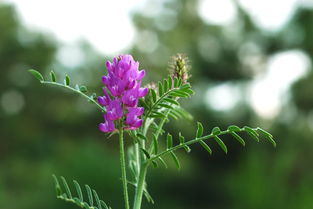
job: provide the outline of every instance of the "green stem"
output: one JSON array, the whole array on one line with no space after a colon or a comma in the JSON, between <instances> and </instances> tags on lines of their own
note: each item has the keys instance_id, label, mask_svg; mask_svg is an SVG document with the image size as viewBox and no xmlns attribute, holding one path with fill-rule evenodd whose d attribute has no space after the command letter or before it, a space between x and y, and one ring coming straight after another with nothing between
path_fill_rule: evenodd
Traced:
<instances>
[{"instance_id":1,"label":"green stem","mask_svg":"<svg viewBox=\"0 0 313 209\"><path fill-rule=\"evenodd\" d=\"M140 159L140 152L139 143L137 143L133 146L136 146L134 147L135 149L136 163L137 167L136 165L136 175L139 175L141 165L140 164L141 160Z\"/></svg>"},{"instance_id":2,"label":"green stem","mask_svg":"<svg viewBox=\"0 0 313 209\"><path fill-rule=\"evenodd\" d=\"M145 160L145 156L140 152L140 148L144 148L144 142L142 141L141 143L137 143L135 147L136 151L136 157L138 173L137 180L136 178L137 183L134 200L134 205L133 209L140 209L142 201L143 191L144 193L144 187L147 170L148 164L142 162L146 161ZM147 123L147 122L144 123L143 130L143 135L146 135L150 124L152 121L152 120Z\"/></svg>"},{"instance_id":3,"label":"green stem","mask_svg":"<svg viewBox=\"0 0 313 209\"><path fill-rule=\"evenodd\" d=\"M154 109L155 108L156 108L163 99L164 98L170 94L173 90L175 90L179 89L179 87L175 87L166 92L161 96L160 97L152 106L148 111L145 116L144 121L145 124L147 120Z\"/></svg>"},{"instance_id":4,"label":"green stem","mask_svg":"<svg viewBox=\"0 0 313 209\"><path fill-rule=\"evenodd\" d=\"M160 123L159 122L158 128L155 134L156 140L158 140L158 138L165 123L168 117L168 113L169 114L171 110L169 108L165 114L166 118L165 116ZM153 147L153 143L150 144L149 152L151 155Z\"/></svg>"},{"instance_id":5,"label":"green stem","mask_svg":"<svg viewBox=\"0 0 313 209\"><path fill-rule=\"evenodd\" d=\"M145 179L147 171L148 165L149 164L145 163L141 166L140 170L139 177L137 184L135 196L134 201L134 205L133 209L139 209L141 208L142 198L145 187Z\"/></svg>"},{"instance_id":6,"label":"green stem","mask_svg":"<svg viewBox=\"0 0 313 209\"><path fill-rule=\"evenodd\" d=\"M120 160L122 176L123 190L125 205L125 209L129 209L129 201L128 197L127 182L126 172L125 159L124 143L123 138L123 127L121 126L119 130L120 149Z\"/></svg>"},{"instance_id":7,"label":"green stem","mask_svg":"<svg viewBox=\"0 0 313 209\"><path fill-rule=\"evenodd\" d=\"M149 163L157 159L161 156L176 150L185 147L187 145L192 145L190 144L199 143L197 142L202 141L210 138L214 138L214 136L218 136L228 134L232 131L226 130L224 131L219 132L221 133L214 135L216 134L211 134L198 138L193 139L186 142L173 147L157 154L153 156L151 156L151 158L147 160L147 163ZM239 130L242 131L244 131L244 129Z\"/></svg>"},{"instance_id":8,"label":"green stem","mask_svg":"<svg viewBox=\"0 0 313 209\"><path fill-rule=\"evenodd\" d=\"M60 83L47 81L42 81L41 83L45 84L54 85L66 88L67 89L74 91L74 92L79 94L86 98L90 101L94 103L99 109L101 109L102 112L106 112L106 109L103 107L97 102L93 99L87 95L76 89L71 87L72 86L65 85Z\"/></svg>"}]
</instances>

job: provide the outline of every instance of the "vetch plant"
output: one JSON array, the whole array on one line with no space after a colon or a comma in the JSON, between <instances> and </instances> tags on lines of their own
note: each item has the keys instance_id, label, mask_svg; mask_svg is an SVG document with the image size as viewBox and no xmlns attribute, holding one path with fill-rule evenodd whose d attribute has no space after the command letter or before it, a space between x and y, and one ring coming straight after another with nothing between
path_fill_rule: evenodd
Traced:
<instances>
[{"instance_id":1,"label":"vetch plant","mask_svg":"<svg viewBox=\"0 0 313 209\"><path fill-rule=\"evenodd\" d=\"M88 95L86 86L79 85L71 86L70 78L66 75L63 83L58 83L54 71L50 71L51 81L44 80L43 76L37 71L33 70L29 70L41 83L51 85L63 87L72 91L84 97L99 108L105 120L99 124L99 130L105 133L111 134L115 133L119 134L120 161L125 209L130 209L130 201L128 193L128 185L135 185L135 195L133 199L133 209L140 209L143 196L145 196L149 202L153 203L153 199L149 194L147 189L146 176L150 166L157 167L161 164L165 167L167 166L164 156L169 155L179 169L181 165L179 159L175 153L182 148L189 153L191 149L190 145L199 144L210 154L212 154L212 150L207 143L208 140L214 140L226 154L229 150L220 136L229 134L245 147L245 141L240 133L246 132L253 139L259 142L261 136L270 141L275 147L276 145L271 134L260 128L253 128L246 126L241 128L234 125L229 126L226 130L222 130L218 127L214 127L209 134L204 134L203 125L198 122L195 137L187 140L180 134L177 136L173 136L169 133L165 133L163 127L165 123L169 122L170 118L177 119L193 117L187 111L180 106L180 99L191 97L194 93L188 80L190 78L188 61L185 56L179 54L174 56L170 65L171 71L169 76L156 84L151 84L146 88L140 87L146 72L143 70L139 70L139 62L135 61L131 55L121 55L113 59L112 63L108 61L106 65L109 73L101 78L104 85L103 92L103 96L96 97L95 94ZM64 177L58 178L53 174L57 194L57 198L73 203L82 208L89 209L107 209L112 208L101 199L98 194L87 185L82 189L79 183L74 180L71 187L75 187L75 194L68 184ZM124 141L124 133L128 134L132 140L133 145L128 148L128 164L126 164ZM166 135L166 148L161 148L159 139L161 135ZM127 172L126 165L129 165L132 177ZM87 198L82 194L87 193Z\"/></svg>"}]
</instances>

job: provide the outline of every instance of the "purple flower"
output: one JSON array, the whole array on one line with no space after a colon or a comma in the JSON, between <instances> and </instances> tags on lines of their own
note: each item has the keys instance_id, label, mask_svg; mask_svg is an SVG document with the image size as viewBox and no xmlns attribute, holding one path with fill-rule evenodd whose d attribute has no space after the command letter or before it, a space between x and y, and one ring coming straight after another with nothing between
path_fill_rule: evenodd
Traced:
<instances>
[{"instance_id":1,"label":"purple flower","mask_svg":"<svg viewBox=\"0 0 313 209\"><path fill-rule=\"evenodd\" d=\"M142 107L132 107L128 108L128 114L126 116L126 124L129 126L126 128L131 130L139 128L142 124L143 122L144 121L138 118L138 117L142 115L144 112L144 108Z\"/></svg>"},{"instance_id":2,"label":"purple flower","mask_svg":"<svg viewBox=\"0 0 313 209\"><path fill-rule=\"evenodd\" d=\"M129 107L133 107L137 106L138 101L138 97L139 98L146 96L148 92L148 88L140 88L140 82L136 82L136 83L132 89L127 90L124 94L122 98L123 103L127 106Z\"/></svg>"},{"instance_id":3,"label":"purple flower","mask_svg":"<svg viewBox=\"0 0 313 209\"><path fill-rule=\"evenodd\" d=\"M107 112L106 114L109 119L113 121L113 120L117 120L123 117L123 109L121 105L121 103L119 99L117 99L115 100L110 102L108 106L107 107Z\"/></svg>"},{"instance_id":4,"label":"purple flower","mask_svg":"<svg viewBox=\"0 0 313 209\"><path fill-rule=\"evenodd\" d=\"M107 117L107 115L104 115L105 123L100 123L99 126L100 131L105 132L111 132L115 131L115 127L114 122Z\"/></svg>"},{"instance_id":5,"label":"purple flower","mask_svg":"<svg viewBox=\"0 0 313 209\"><path fill-rule=\"evenodd\" d=\"M98 99L99 104L106 107L107 111L104 118L106 122L100 124L100 130L104 132L111 132L115 130L115 126L114 121L122 119L125 125L125 129L129 129L131 130L139 128L143 122L139 117L144 113L144 107L137 107L139 98L146 96L148 92L148 88L141 88L141 81L145 75L145 70L139 70L139 62L135 61L131 55L122 55L114 58L112 63L108 61L106 64L108 70L108 74L102 77L102 81L106 88L104 88L104 96L99 96Z\"/></svg>"},{"instance_id":6,"label":"purple flower","mask_svg":"<svg viewBox=\"0 0 313 209\"><path fill-rule=\"evenodd\" d=\"M102 106L106 106L109 105L109 104L111 100L109 94L108 94L106 89L104 88L103 87L104 96L99 96L98 99L98 103L102 105Z\"/></svg>"}]
</instances>

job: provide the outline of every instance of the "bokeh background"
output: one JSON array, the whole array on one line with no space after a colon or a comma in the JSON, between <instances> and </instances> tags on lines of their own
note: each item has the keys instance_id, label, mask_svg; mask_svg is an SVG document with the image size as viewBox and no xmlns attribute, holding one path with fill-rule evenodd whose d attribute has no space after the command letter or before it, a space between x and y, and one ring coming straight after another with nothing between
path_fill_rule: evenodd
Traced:
<instances>
[{"instance_id":1,"label":"bokeh background","mask_svg":"<svg viewBox=\"0 0 313 209\"><path fill-rule=\"evenodd\" d=\"M171 56L179 52L184 53L189 57L192 68L191 82L196 92L193 99L184 101L182 105L194 115L194 121L171 121L165 128L174 134L181 130L186 137L194 135L196 121L201 121L208 131L217 125L225 129L229 124L260 126L274 134L278 144L276 150L267 142L256 143L251 139L244 149L234 140L226 137L225 142L229 147L229 154L225 155L217 146L212 144L214 153L211 157L200 146L194 146L190 155L179 153L183 166L179 172L174 167L151 169L148 179L150 192L156 203L152 205L144 201L143 208L174 209L259 209L304 209L313 208L313 139L313 73L312 69L313 49L313 0L287 0L283 1L257 0L164 0L109 1L93 0L88 1L60 0L51 1L35 0L7 0L0 3L0 209L68 209L77 207L56 199L51 174L62 175L69 179L76 179L82 184L89 184L114 208L123 208L118 155L118 144L115 137L108 138L98 131L98 125L102 120L102 116L95 107L76 95L61 89L41 85L26 71L32 67L46 76L53 69L61 81L67 73L74 83L85 84L90 90L101 94L101 75L105 74L105 61L120 53L131 53L148 73L144 82L157 81L168 74L167 66Z\"/></svg>"}]
</instances>

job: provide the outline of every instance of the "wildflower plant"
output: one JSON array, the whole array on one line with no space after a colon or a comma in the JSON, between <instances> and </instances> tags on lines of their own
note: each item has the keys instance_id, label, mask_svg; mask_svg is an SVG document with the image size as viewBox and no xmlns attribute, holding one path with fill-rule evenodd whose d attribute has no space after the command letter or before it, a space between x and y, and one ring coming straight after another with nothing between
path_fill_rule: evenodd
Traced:
<instances>
[{"instance_id":1,"label":"wildflower plant","mask_svg":"<svg viewBox=\"0 0 313 209\"><path fill-rule=\"evenodd\" d=\"M180 161L176 154L177 150L184 149L188 154L191 150L190 145L199 144L211 155L213 151L207 143L208 139L216 142L223 151L227 154L228 148L220 136L230 135L241 144L245 147L245 141L241 135L244 131L249 137L259 142L261 137L269 140L275 147L276 145L271 134L260 128L252 128L247 126L241 127L230 125L226 130L222 130L218 127L214 127L208 134L204 134L203 125L198 122L194 138L186 140L179 132L179 136L173 136L169 133L165 133L163 126L168 123L170 118L175 119L188 118L192 117L187 111L180 106L180 99L190 98L194 93L188 80L190 77L188 61L184 55L178 54L171 59L170 66L170 75L166 78L156 84L150 84L145 88L142 87L142 80L145 76L146 70L139 70L139 62L135 61L131 55L121 55L106 63L108 73L101 78L104 85L103 91L103 95L97 97L93 94L89 95L86 87L81 85L71 86L70 78L66 75L63 83L57 82L55 73L51 71L51 81L45 80L41 74L35 70L29 70L31 74L43 84L58 86L68 89L84 97L89 101L98 107L103 117L103 122L99 124L99 130L105 133L119 133L120 161L125 209L129 209L131 202L128 193L128 184L135 186L135 195L132 201L133 209L140 209L143 196L145 196L149 202L153 203L153 199L149 194L147 189L146 176L150 166L156 167L160 164L167 168L167 163L164 158L167 154L173 160L178 169L180 166ZM74 196L74 194L64 177L57 177L53 175L57 194L57 198L73 203L82 208L89 209L107 209L112 208L106 203L100 199L98 194L87 185L85 187L87 198L83 195L83 190L78 182L74 180L73 185L76 191ZM133 142L132 146L128 147L129 153L126 164L124 141L124 133L128 134ZM160 145L160 135L166 135L165 149ZM131 175L127 173L126 165L130 167Z\"/></svg>"}]
</instances>

